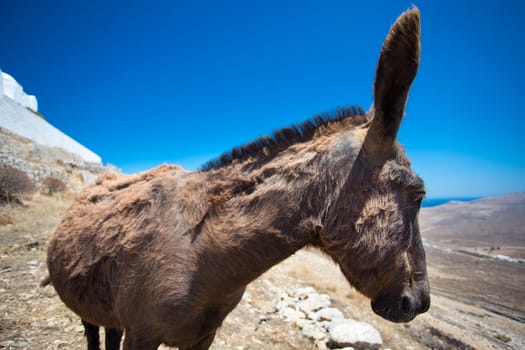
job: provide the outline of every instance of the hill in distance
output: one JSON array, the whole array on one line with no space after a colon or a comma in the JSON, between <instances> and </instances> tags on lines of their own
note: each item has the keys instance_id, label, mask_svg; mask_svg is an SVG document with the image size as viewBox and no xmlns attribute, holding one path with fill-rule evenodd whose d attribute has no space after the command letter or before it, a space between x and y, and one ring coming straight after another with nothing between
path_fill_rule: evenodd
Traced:
<instances>
[{"instance_id":1,"label":"hill in distance","mask_svg":"<svg viewBox=\"0 0 525 350\"><path fill-rule=\"evenodd\" d=\"M478 338L499 339L499 334L511 334L509 343L499 342L501 349L522 349L525 344L525 192L508 195L484 198L468 202L453 201L446 204L430 208L422 208L420 215L420 225L427 255L427 262L432 294L437 297L434 306L441 308L443 313L433 312L433 316L449 324L457 323L456 328L452 327L448 332L453 333L455 328L464 329L466 334L475 334ZM453 310L453 302L459 302L473 308L474 312L442 316Z\"/></svg>"}]
</instances>

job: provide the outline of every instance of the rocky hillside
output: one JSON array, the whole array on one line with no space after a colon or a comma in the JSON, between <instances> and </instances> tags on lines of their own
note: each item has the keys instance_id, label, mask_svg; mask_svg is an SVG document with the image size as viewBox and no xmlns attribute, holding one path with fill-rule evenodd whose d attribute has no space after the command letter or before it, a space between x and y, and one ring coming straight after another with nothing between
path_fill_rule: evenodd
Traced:
<instances>
[{"instance_id":1,"label":"rocky hillside","mask_svg":"<svg viewBox=\"0 0 525 350\"><path fill-rule=\"evenodd\" d=\"M104 172L109 171L118 171L115 167L108 165L105 166L100 163L95 163L87 162L77 155L60 148L47 146L40 144L0 127L0 166L9 166L17 168L25 172L37 184L44 179L48 177L58 178L68 184L69 189L75 192L81 189L86 185L94 183L95 179Z\"/></svg>"},{"instance_id":2,"label":"rocky hillside","mask_svg":"<svg viewBox=\"0 0 525 350\"><path fill-rule=\"evenodd\" d=\"M467 344L478 344L473 348L525 349L525 263L525 192L509 195L485 198L470 202L452 202L436 207L423 209L420 216L420 223L426 249L433 300L439 300L450 305L450 310L443 314L434 313L436 320L435 324L442 324L447 333Z\"/></svg>"},{"instance_id":3,"label":"rocky hillside","mask_svg":"<svg viewBox=\"0 0 525 350\"><path fill-rule=\"evenodd\" d=\"M507 255L517 258L525 258L524 239L525 192L502 196L488 197L469 202L452 201L440 206L429 208L425 208L422 212L421 223L424 227L426 237L438 244L447 244L462 245L473 252L477 250L480 254L484 254L495 258L499 255Z\"/></svg>"}]
</instances>

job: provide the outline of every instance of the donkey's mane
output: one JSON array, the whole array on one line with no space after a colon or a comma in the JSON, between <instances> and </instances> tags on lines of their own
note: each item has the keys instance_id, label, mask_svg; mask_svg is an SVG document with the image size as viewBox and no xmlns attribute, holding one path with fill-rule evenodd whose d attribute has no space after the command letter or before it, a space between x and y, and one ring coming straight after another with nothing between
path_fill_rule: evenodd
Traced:
<instances>
[{"instance_id":1,"label":"donkey's mane","mask_svg":"<svg viewBox=\"0 0 525 350\"><path fill-rule=\"evenodd\" d=\"M214 159L210 160L201 167L201 171L205 171L220 168L229 164L237 160L244 160L255 156L260 157L269 158L292 145L298 143L306 142L312 139L318 129L324 126L337 126L344 127L348 123L337 123L343 121L350 121L355 125L360 125L367 122L366 113L362 107L358 106L349 106L338 108L334 111L316 115L306 121L273 131L272 136L264 135L251 142L238 146Z\"/></svg>"}]
</instances>

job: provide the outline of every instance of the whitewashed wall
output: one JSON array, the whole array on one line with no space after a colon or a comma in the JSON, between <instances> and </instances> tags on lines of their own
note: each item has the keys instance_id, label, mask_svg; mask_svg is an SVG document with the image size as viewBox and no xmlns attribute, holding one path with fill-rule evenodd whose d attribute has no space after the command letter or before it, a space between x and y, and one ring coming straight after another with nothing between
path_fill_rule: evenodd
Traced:
<instances>
[{"instance_id":1,"label":"whitewashed wall","mask_svg":"<svg viewBox=\"0 0 525 350\"><path fill-rule=\"evenodd\" d=\"M12 99L20 104L25 107L28 107L35 111L39 110L38 109L38 105L36 97L33 95L29 95L24 92L22 86L10 75L0 70L0 96L6 96Z\"/></svg>"},{"instance_id":2,"label":"whitewashed wall","mask_svg":"<svg viewBox=\"0 0 525 350\"><path fill-rule=\"evenodd\" d=\"M37 143L52 147L58 147L77 155L87 162L96 163L101 163L101 158L96 154L56 128L34 113L28 110L11 98L0 94L0 127L7 129L14 133L30 139Z\"/></svg>"}]
</instances>

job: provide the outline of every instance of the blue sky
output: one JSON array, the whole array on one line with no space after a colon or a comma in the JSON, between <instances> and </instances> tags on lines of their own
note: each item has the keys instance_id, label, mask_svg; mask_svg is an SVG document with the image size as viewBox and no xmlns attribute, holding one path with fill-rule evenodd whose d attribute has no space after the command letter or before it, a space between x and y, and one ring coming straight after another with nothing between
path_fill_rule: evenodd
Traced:
<instances>
[{"instance_id":1,"label":"blue sky","mask_svg":"<svg viewBox=\"0 0 525 350\"><path fill-rule=\"evenodd\" d=\"M193 168L236 145L249 141L260 135L338 106L356 104L368 109L372 102L372 86L377 59L383 39L397 16L412 4L408 1L63 1L0 0L0 69L14 76L28 93L37 95L40 110L51 123L126 172L135 172L163 163L176 163ZM525 71L525 1L414 1L422 13L422 55L420 69L413 86L399 136L416 170L426 181L429 197L480 196L525 190L525 117L523 112Z\"/></svg>"}]
</instances>

